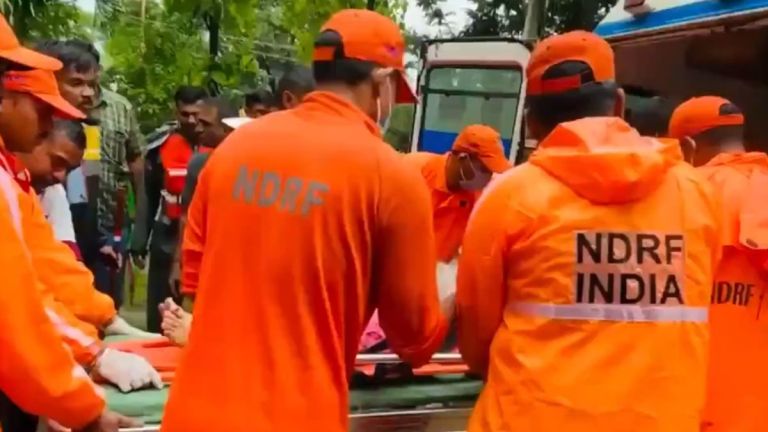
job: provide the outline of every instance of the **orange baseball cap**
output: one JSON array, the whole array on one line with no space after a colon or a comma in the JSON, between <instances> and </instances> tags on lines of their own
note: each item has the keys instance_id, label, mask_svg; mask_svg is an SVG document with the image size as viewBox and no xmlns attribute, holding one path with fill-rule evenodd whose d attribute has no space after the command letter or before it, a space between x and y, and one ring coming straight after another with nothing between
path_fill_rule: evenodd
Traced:
<instances>
[{"instance_id":1,"label":"orange baseball cap","mask_svg":"<svg viewBox=\"0 0 768 432\"><path fill-rule=\"evenodd\" d=\"M414 103L418 100L407 80L404 67L405 41L397 24L389 18L373 11L358 9L345 9L334 14L322 27L321 31L334 31L341 37L341 46L328 46L315 44L312 61L319 62L346 59L351 59L372 62L382 67L395 69L398 75L398 84L396 90L396 103Z\"/></svg>"},{"instance_id":2,"label":"orange baseball cap","mask_svg":"<svg viewBox=\"0 0 768 432\"><path fill-rule=\"evenodd\" d=\"M499 133L494 129L485 125L476 124L465 127L460 133L456 139L452 147L452 151L476 155L488 169L495 173L500 173L505 171L512 166L505 156L502 142Z\"/></svg>"},{"instance_id":3,"label":"orange baseball cap","mask_svg":"<svg viewBox=\"0 0 768 432\"><path fill-rule=\"evenodd\" d=\"M3 15L0 15L0 58L32 68L50 71L55 71L60 70L63 66L61 62L56 59L26 48L21 45L12 29Z\"/></svg>"},{"instance_id":4,"label":"orange baseball cap","mask_svg":"<svg viewBox=\"0 0 768 432\"><path fill-rule=\"evenodd\" d=\"M534 49L527 67L527 95L538 95L555 94L577 89L586 84L594 82L615 82L615 67L613 50L605 40L592 33L584 31L574 31L559 35L555 35L547 38L538 43ZM572 75L555 74L550 69L565 62L582 62L590 69L586 71L580 71Z\"/></svg>"},{"instance_id":5,"label":"orange baseball cap","mask_svg":"<svg viewBox=\"0 0 768 432\"><path fill-rule=\"evenodd\" d=\"M7 71L3 77L3 86L6 91L10 91L30 94L51 106L56 110L58 116L71 119L85 119L86 116L62 97L59 91L57 82L55 76L52 71L35 69L24 71Z\"/></svg>"},{"instance_id":6,"label":"orange baseball cap","mask_svg":"<svg viewBox=\"0 0 768 432\"><path fill-rule=\"evenodd\" d=\"M716 127L727 126L743 125L745 120L741 110L734 104L726 99L715 96L704 96L690 99L676 108L671 116L669 126L669 136L678 139L688 136L692 137Z\"/></svg>"}]
</instances>

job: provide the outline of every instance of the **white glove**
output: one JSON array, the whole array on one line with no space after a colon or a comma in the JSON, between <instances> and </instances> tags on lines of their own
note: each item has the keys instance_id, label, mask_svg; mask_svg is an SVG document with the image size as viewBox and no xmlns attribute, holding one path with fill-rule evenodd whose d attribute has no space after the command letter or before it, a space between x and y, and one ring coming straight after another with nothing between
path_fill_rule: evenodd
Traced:
<instances>
[{"instance_id":1,"label":"white glove","mask_svg":"<svg viewBox=\"0 0 768 432\"><path fill-rule=\"evenodd\" d=\"M124 393L150 386L160 389L163 388L163 383L159 374L143 357L133 354L106 348L97 360L94 368L94 372L103 378L117 386Z\"/></svg>"},{"instance_id":2,"label":"white glove","mask_svg":"<svg viewBox=\"0 0 768 432\"><path fill-rule=\"evenodd\" d=\"M106 336L119 335L134 336L144 338L148 338L161 337L161 335L144 331L132 326L119 316L116 316L112 322L103 329Z\"/></svg>"},{"instance_id":3,"label":"white glove","mask_svg":"<svg viewBox=\"0 0 768 432\"><path fill-rule=\"evenodd\" d=\"M437 275L438 294L442 310L447 319L450 321L454 315L457 280L457 260L455 259L448 263L438 262L436 269Z\"/></svg>"}]
</instances>

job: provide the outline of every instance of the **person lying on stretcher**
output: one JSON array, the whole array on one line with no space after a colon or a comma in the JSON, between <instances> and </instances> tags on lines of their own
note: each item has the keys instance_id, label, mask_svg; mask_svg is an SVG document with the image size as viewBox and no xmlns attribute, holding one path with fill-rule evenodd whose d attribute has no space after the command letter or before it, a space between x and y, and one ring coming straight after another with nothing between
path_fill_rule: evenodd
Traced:
<instances>
[{"instance_id":1,"label":"person lying on stretcher","mask_svg":"<svg viewBox=\"0 0 768 432\"><path fill-rule=\"evenodd\" d=\"M192 314L186 311L169 297L160 307L162 316L162 326L163 334L177 346L186 346L192 321ZM454 301L456 286L456 274L457 266L455 260L449 263L438 263L436 268L439 293L440 298L444 306ZM386 337L378 322L378 316L375 312L365 329L361 338L358 351L362 353L381 352L379 348L386 345ZM446 306L444 310L451 309Z\"/></svg>"}]
</instances>

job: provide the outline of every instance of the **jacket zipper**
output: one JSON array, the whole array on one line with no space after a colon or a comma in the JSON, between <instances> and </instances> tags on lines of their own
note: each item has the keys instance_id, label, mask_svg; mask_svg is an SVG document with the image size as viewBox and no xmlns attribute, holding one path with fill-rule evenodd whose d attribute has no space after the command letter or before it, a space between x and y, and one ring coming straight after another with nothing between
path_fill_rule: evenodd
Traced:
<instances>
[{"instance_id":1,"label":"jacket zipper","mask_svg":"<svg viewBox=\"0 0 768 432\"><path fill-rule=\"evenodd\" d=\"M760 293L759 302L756 315L756 320L759 320L763 303L763 301L765 296L765 292Z\"/></svg>"}]
</instances>

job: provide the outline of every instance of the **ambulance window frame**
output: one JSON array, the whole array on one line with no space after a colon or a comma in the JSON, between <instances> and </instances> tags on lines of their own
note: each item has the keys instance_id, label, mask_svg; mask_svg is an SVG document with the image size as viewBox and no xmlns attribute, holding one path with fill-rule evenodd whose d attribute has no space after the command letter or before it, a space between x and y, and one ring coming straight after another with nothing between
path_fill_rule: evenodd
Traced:
<instances>
[{"instance_id":1,"label":"ambulance window frame","mask_svg":"<svg viewBox=\"0 0 768 432\"><path fill-rule=\"evenodd\" d=\"M417 144L417 151L423 151L423 137L427 115L427 110L429 99L428 95L433 94L438 94L452 96L459 96L482 97L489 99L493 97L504 99L516 99L515 116L511 120L513 123L517 121L519 107L520 97L523 91L523 87L525 78L523 68L518 64L496 64L488 65L456 64L440 63L439 65L431 66L427 66L425 79L424 83L421 87L421 94L424 95L421 110L419 133ZM430 88L430 83L432 76L432 72L439 69L447 69L494 70L517 71L520 75L520 86L517 92L489 92L466 90L442 90ZM510 137L501 136L502 139L508 139L513 141L515 137L514 125ZM512 155L505 155L508 157Z\"/></svg>"}]
</instances>

